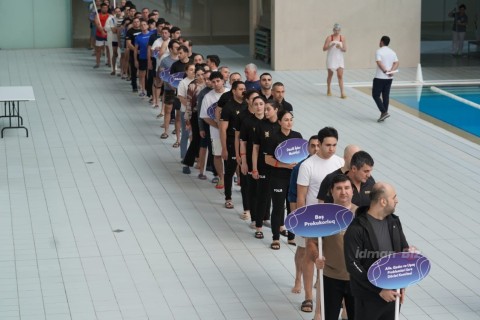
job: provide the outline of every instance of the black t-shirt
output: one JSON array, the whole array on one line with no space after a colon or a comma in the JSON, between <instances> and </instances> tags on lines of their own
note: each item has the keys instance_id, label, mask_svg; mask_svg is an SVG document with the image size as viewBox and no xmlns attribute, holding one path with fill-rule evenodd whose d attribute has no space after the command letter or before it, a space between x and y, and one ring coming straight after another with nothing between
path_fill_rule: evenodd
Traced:
<instances>
[{"instance_id":1,"label":"black t-shirt","mask_svg":"<svg viewBox=\"0 0 480 320\"><path fill-rule=\"evenodd\" d=\"M254 144L259 145L259 150L257 164L257 169L260 171L269 171L270 166L266 165L265 160L265 151L269 142L275 134L276 132L280 130L280 126L277 121L271 122L267 119L263 119L265 120L260 121L255 130L254 140Z\"/></svg>"},{"instance_id":2,"label":"black t-shirt","mask_svg":"<svg viewBox=\"0 0 480 320\"><path fill-rule=\"evenodd\" d=\"M217 107L222 108L226 105L227 102L233 99L233 94L230 90L225 92L220 96L220 97L217 103Z\"/></svg>"},{"instance_id":3,"label":"black t-shirt","mask_svg":"<svg viewBox=\"0 0 480 320\"><path fill-rule=\"evenodd\" d=\"M264 98L264 99L268 101L269 100L273 99L272 95L270 94L271 95L267 97L266 95L261 92L263 91L259 91L259 95Z\"/></svg>"},{"instance_id":4,"label":"black t-shirt","mask_svg":"<svg viewBox=\"0 0 480 320\"><path fill-rule=\"evenodd\" d=\"M152 46L155 41L162 36L160 35L162 34L154 33L149 37L148 46Z\"/></svg>"},{"instance_id":5,"label":"black t-shirt","mask_svg":"<svg viewBox=\"0 0 480 320\"><path fill-rule=\"evenodd\" d=\"M365 183L361 183L359 191L356 187L352 182L352 192L353 194L352 199L352 203L358 206L370 206L370 196L369 196L375 182L374 177L370 176ZM327 175L322 182L316 199L322 200L326 203L334 203L333 198L330 191L332 181L335 176L339 174L343 174L341 169L337 169L337 170ZM344 173L347 174L348 172Z\"/></svg>"},{"instance_id":6,"label":"black t-shirt","mask_svg":"<svg viewBox=\"0 0 480 320\"><path fill-rule=\"evenodd\" d=\"M280 104L283 109L290 112L293 112L293 106L289 103L287 101L283 100Z\"/></svg>"},{"instance_id":7,"label":"black t-shirt","mask_svg":"<svg viewBox=\"0 0 480 320\"><path fill-rule=\"evenodd\" d=\"M240 113L248 108L246 101L241 101L243 102L239 103L234 99L229 100L221 110L220 121L228 121L228 126L226 131L227 135L227 139L232 139L235 135L235 131L239 131L241 127L238 127L238 122L237 118L238 118Z\"/></svg>"},{"instance_id":8,"label":"black t-shirt","mask_svg":"<svg viewBox=\"0 0 480 320\"><path fill-rule=\"evenodd\" d=\"M141 29L136 29L132 28L128 30L125 37L125 46L126 48L126 44L127 40L130 40L133 46L135 43L135 38L140 32L141 34ZM135 52L134 51L130 49L131 53Z\"/></svg>"},{"instance_id":9,"label":"black t-shirt","mask_svg":"<svg viewBox=\"0 0 480 320\"><path fill-rule=\"evenodd\" d=\"M302 135L298 132L291 130L288 136L284 134L281 130L278 130L270 140L267 145L265 152L266 155L270 155L277 160L275 156L275 151L276 147L286 140L294 138L298 138L303 139ZM289 179L291 174L291 169L275 167L271 167L271 171L272 175L274 175L278 177L287 178Z\"/></svg>"},{"instance_id":10,"label":"black t-shirt","mask_svg":"<svg viewBox=\"0 0 480 320\"><path fill-rule=\"evenodd\" d=\"M170 70L170 74L174 75L173 74L181 72L185 72L185 68L188 64L188 62L185 63L179 60L177 60L171 65Z\"/></svg>"},{"instance_id":11,"label":"black t-shirt","mask_svg":"<svg viewBox=\"0 0 480 320\"><path fill-rule=\"evenodd\" d=\"M249 172L253 170L252 165L252 152L254 140L256 132L256 129L262 120L257 118L254 113L250 113L247 108L246 112L241 112L237 120L241 119L241 121L237 121L240 123L240 140L246 143L246 156L248 168Z\"/></svg>"}]
</instances>

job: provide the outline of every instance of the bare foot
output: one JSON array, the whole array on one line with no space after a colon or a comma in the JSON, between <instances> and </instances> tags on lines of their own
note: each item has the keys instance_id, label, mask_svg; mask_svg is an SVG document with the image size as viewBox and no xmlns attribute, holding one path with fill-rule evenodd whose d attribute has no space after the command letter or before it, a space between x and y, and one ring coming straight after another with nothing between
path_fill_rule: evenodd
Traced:
<instances>
[{"instance_id":1,"label":"bare foot","mask_svg":"<svg viewBox=\"0 0 480 320\"><path fill-rule=\"evenodd\" d=\"M302 289L301 282L296 280L295 283L294 287L291 290L292 293L299 294L301 293L301 287Z\"/></svg>"}]
</instances>

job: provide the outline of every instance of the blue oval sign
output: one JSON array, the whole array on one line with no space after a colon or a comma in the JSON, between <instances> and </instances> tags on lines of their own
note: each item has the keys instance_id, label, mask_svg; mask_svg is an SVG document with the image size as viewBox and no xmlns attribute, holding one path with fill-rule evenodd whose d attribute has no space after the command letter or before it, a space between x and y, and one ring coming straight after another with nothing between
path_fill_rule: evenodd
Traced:
<instances>
[{"instance_id":1,"label":"blue oval sign","mask_svg":"<svg viewBox=\"0 0 480 320\"><path fill-rule=\"evenodd\" d=\"M305 237L322 237L334 235L346 229L352 221L355 215L348 209L338 204L323 204L315 204L302 207L297 209L287 216L285 223L285 227L297 235Z\"/></svg>"},{"instance_id":2,"label":"blue oval sign","mask_svg":"<svg viewBox=\"0 0 480 320\"><path fill-rule=\"evenodd\" d=\"M207 108L207 115L213 120L217 119L216 118L215 115L215 111L217 106L217 102L214 103Z\"/></svg>"},{"instance_id":3,"label":"blue oval sign","mask_svg":"<svg viewBox=\"0 0 480 320\"><path fill-rule=\"evenodd\" d=\"M286 163L296 163L300 162L308 157L309 153L308 152L308 141L298 138L293 138L284 141L277 146L275 150L275 158L280 161Z\"/></svg>"},{"instance_id":4,"label":"blue oval sign","mask_svg":"<svg viewBox=\"0 0 480 320\"><path fill-rule=\"evenodd\" d=\"M160 71L159 76L160 79L166 82L168 82L168 81L170 77L170 68L166 68L166 69Z\"/></svg>"},{"instance_id":5,"label":"blue oval sign","mask_svg":"<svg viewBox=\"0 0 480 320\"><path fill-rule=\"evenodd\" d=\"M431 267L429 260L424 256L417 253L401 252L399 253L394 253L379 259L373 264L371 266L368 271L368 280L374 285L383 289L395 289L404 288L419 282L428 275Z\"/></svg>"},{"instance_id":6,"label":"blue oval sign","mask_svg":"<svg viewBox=\"0 0 480 320\"><path fill-rule=\"evenodd\" d=\"M170 75L168 82L174 87L177 88L180 82L181 81L183 80L185 76L185 72L180 72Z\"/></svg>"}]
</instances>

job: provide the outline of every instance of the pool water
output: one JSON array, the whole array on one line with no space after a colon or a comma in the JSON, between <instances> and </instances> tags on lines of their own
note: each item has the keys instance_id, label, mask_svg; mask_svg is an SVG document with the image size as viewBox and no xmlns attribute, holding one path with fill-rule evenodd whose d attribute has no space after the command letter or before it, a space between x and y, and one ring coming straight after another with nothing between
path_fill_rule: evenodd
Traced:
<instances>
[{"instance_id":1,"label":"pool water","mask_svg":"<svg viewBox=\"0 0 480 320\"><path fill-rule=\"evenodd\" d=\"M478 137L480 137L480 108L476 108L431 90L429 85L419 88L392 88L390 98L418 111ZM475 103L480 104L480 86L437 86L438 88Z\"/></svg>"}]
</instances>

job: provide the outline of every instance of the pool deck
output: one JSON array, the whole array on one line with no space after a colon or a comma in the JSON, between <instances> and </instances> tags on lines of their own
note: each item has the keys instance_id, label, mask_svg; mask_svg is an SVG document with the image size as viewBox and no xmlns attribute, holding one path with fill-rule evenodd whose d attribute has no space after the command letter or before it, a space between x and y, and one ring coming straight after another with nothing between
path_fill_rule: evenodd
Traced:
<instances>
[{"instance_id":1,"label":"pool deck","mask_svg":"<svg viewBox=\"0 0 480 320\"><path fill-rule=\"evenodd\" d=\"M92 52L84 49L0 50L0 86L32 85L37 99L21 109L31 137L26 138L23 130L7 130L0 144L0 320L41 320L248 319L311 319L312 315L298 311L304 296L289 292L294 280L293 248L283 239L280 251L270 250L271 232L266 228L264 240L254 239L252 230L238 216L241 211L240 192L234 191L235 210L223 208L223 197L209 182L196 179L196 169L189 175L182 174L178 149L171 148L174 139L160 140L160 121L155 118L156 111L132 93L127 82L111 76L106 67L94 70ZM401 217L409 243L418 247L432 262L431 272L423 282L408 289L401 319L415 320L480 319L480 277L477 270L480 262L480 146L392 106L391 117L383 123L377 123L378 111L370 96L354 88L346 88L347 100L340 99L336 85L332 97L325 96L326 70L306 71L271 72L274 80L286 83L286 98L295 108L295 129L308 138L324 126L335 126L339 132L339 155L347 144L358 144L375 158L374 176L376 180L390 182L396 187L399 200L396 213ZM197 46L194 50L205 54L217 53L231 70L241 72L249 60L242 46ZM422 77L427 81L460 80L479 80L480 67L456 67L452 68L424 68ZM344 77L348 86L371 83L373 70L347 70ZM415 82L417 70L401 68L394 82ZM261 73L269 67L258 63Z\"/></svg>"}]
</instances>

